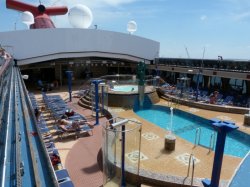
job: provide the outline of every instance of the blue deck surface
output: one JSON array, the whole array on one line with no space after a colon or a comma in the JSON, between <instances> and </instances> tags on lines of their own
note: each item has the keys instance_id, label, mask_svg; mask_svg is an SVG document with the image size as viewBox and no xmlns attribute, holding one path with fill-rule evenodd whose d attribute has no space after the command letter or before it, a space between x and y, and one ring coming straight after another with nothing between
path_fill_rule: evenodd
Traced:
<instances>
[{"instance_id":1,"label":"blue deck surface","mask_svg":"<svg viewBox=\"0 0 250 187\"><path fill-rule=\"evenodd\" d=\"M249 187L250 185L250 151L243 161L236 172L229 185L229 187Z\"/></svg>"}]
</instances>

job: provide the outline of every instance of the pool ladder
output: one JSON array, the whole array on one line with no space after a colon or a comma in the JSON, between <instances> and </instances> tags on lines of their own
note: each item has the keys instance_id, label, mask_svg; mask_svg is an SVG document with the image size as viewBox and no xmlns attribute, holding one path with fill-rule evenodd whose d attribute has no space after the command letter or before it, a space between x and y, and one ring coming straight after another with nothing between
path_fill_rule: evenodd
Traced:
<instances>
[{"instance_id":1,"label":"pool ladder","mask_svg":"<svg viewBox=\"0 0 250 187\"><path fill-rule=\"evenodd\" d=\"M197 128L195 134L194 146L195 148L198 144L199 145L200 142L201 130L200 128Z\"/></svg>"},{"instance_id":2,"label":"pool ladder","mask_svg":"<svg viewBox=\"0 0 250 187\"><path fill-rule=\"evenodd\" d=\"M210 151L214 149L215 143L215 136L216 138L215 134L216 136L215 132L213 132L210 137L210 138L209 152L208 153L210 153Z\"/></svg>"},{"instance_id":3,"label":"pool ladder","mask_svg":"<svg viewBox=\"0 0 250 187\"><path fill-rule=\"evenodd\" d=\"M189 177L191 162L192 164L192 170L191 181L190 186L192 187L193 185L194 172L195 168L195 159L193 155L194 154L190 154L189 159L188 169L187 174L187 179ZM192 163L191 161L192 159Z\"/></svg>"},{"instance_id":4,"label":"pool ladder","mask_svg":"<svg viewBox=\"0 0 250 187\"><path fill-rule=\"evenodd\" d=\"M198 144L199 145L200 142L201 130L200 128L197 128L195 134L194 146L195 148ZM215 138L216 138L215 134L216 136L215 132L213 132L210 137L210 143L208 148L209 152L208 153L210 153L210 151L214 149L215 143Z\"/></svg>"}]
</instances>

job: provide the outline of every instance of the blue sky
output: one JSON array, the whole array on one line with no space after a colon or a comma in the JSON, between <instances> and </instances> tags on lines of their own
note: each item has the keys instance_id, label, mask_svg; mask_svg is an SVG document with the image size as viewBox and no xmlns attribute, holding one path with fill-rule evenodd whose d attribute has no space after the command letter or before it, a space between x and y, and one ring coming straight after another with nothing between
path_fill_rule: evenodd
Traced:
<instances>
[{"instance_id":1,"label":"blue sky","mask_svg":"<svg viewBox=\"0 0 250 187\"><path fill-rule=\"evenodd\" d=\"M218 55L223 56L224 59L250 59L250 0L40 0L45 6L54 5L65 5L70 8L77 4L83 4L89 7L92 11L94 19L90 28L95 27L92 25L98 25L98 29L127 33L126 29L128 21L132 20L136 21L138 30L133 34L161 42L160 57L188 58L186 48L191 58L202 58L205 47L205 58L213 59L217 59ZM21 22L20 18L21 14L13 10L5 9L5 0L1 0L0 5L0 32L14 30L16 22L16 30L26 29L26 26ZM66 16L55 16L52 19L57 27L71 27L66 14ZM39 0L21 0L24 2L39 4Z\"/></svg>"}]
</instances>

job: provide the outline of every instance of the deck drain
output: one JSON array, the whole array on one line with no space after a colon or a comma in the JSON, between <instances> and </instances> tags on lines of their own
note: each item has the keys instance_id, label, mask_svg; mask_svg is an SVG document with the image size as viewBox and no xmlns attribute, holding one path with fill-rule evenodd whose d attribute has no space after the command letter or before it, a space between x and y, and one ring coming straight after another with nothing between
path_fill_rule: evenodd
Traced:
<instances>
[{"instance_id":1,"label":"deck drain","mask_svg":"<svg viewBox=\"0 0 250 187\"><path fill-rule=\"evenodd\" d=\"M189 163L190 154L188 153L183 153L185 154L178 155L176 158L176 159L186 165L190 164ZM194 162L196 164L200 162L200 160L193 156Z\"/></svg>"},{"instance_id":2,"label":"deck drain","mask_svg":"<svg viewBox=\"0 0 250 187\"><path fill-rule=\"evenodd\" d=\"M139 151L135 151L125 154L128 159L133 163L137 163L139 158ZM140 153L140 161L145 160L146 160L149 158L141 152Z\"/></svg>"},{"instance_id":3,"label":"deck drain","mask_svg":"<svg viewBox=\"0 0 250 187\"><path fill-rule=\"evenodd\" d=\"M147 140L154 140L159 138L159 136L151 132L145 132L147 133L143 133L142 136L144 138Z\"/></svg>"}]
</instances>

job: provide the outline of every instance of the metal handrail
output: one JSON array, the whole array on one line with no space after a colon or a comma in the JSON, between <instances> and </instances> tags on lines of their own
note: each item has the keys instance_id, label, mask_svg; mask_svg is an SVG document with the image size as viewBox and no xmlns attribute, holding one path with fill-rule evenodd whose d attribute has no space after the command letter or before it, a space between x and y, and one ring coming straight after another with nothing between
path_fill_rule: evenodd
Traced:
<instances>
[{"instance_id":1,"label":"metal handrail","mask_svg":"<svg viewBox=\"0 0 250 187\"><path fill-rule=\"evenodd\" d=\"M197 128L196 131L195 136L194 147L196 147L200 142L201 129L199 128ZM198 138L197 139L197 137L198 137Z\"/></svg>"},{"instance_id":2,"label":"metal handrail","mask_svg":"<svg viewBox=\"0 0 250 187\"><path fill-rule=\"evenodd\" d=\"M34 179L36 187L37 186L41 186L41 184L38 169L38 164L36 158L34 145L32 143L32 139L30 135L29 137L29 129L28 124L30 124L29 119L31 118L30 113L27 102L26 97L27 99L27 93L23 90L25 90L23 86L24 86L24 83L22 81L20 72L19 70L19 75L18 79L20 80L17 80L19 85L19 89L21 101L21 104L23 112L24 117L25 133L27 137L27 143L28 145L31 158L31 163L33 167Z\"/></svg>"},{"instance_id":3,"label":"metal handrail","mask_svg":"<svg viewBox=\"0 0 250 187\"><path fill-rule=\"evenodd\" d=\"M193 185L194 172L195 166L195 160L193 154L190 154L188 168L187 177L189 177L190 168L191 162L191 158L192 160L192 169L191 182L190 186L192 187Z\"/></svg>"},{"instance_id":4,"label":"metal handrail","mask_svg":"<svg viewBox=\"0 0 250 187\"><path fill-rule=\"evenodd\" d=\"M4 82L6 83L5 88L9 88L2 91L6 92L3 94L8 97L4 98L1 98L2 102L5 98L5 102L3 102L2 103L2 108L0 108L1 111L4 111L4 107L8 107L8 113L7 111L3 116L4 112L1 112L0 118L1 116L1 122L5 121L6 131L6 135L4 138L5 143L3 144L5 145L4 149L3 158L0 158L2 163L1 166L2 166L1 171L1 178L0 176L1 182L1 186L4 186L5 184L6 170L7 164L8 148L8 144L11 142L8 142L9 130L10 122L11 118L10 113L11 103L11 99L9 98L13 98L13 86L14 82L12 81L7 81L9 82ZM6 72L8 71L8 78L10 78L12 80L14 76L13 69L14 68L10 68L8 69L6 67ZM1 73L2 68L1 66L0 75L0 79L4 78L2 77L1 77L3 70Z\"/></svg>"},{"instance_id":5,"label":"metal handrail","mask_svg":"<svg viewBox=\"0 0 250 187\"><path fill-rule=\"evenodd\" d=\"M210 142L209 149L209 153L212 149L213 150L215 143L215 132L213 132L210 137Z\"/></svg>"},{"instance_id":6,"label":"metal handrail","mask_svg":"<svg viewBox=\"0 0 250 187\"><path fill-rule=\"evenodd\" d=\"M12 59L10 58L6 59L5 60L5 61L1 67L0 70L0 78L3 76L4 72L8 70L8 69L12 64Z\"/></svg>"},{"instance_id":7,"label":"metal handrail","mask_svg":"<svg viewBox=\"0 0 250 187\"><path fill-rule=\"evenodd\" d=\"M43 140L41 133L39 130L37 125L34 125L35 128L37 133L38 133L38 137L41 144L41 146L39 149L39 155L42 154L42 156L45 156L45 162L47 170L46 169L47 173L50 173L50 177L52 178L52 182L53 186L59 186L56 175L53 168L52 163L50 160L50 158L44 143ZM36 118L34 113L33 111L33 107L27 90L23 79L21 77L21 72L19 68L17 68L17 73L15 74L18 74L19 82L20 96L26 99L22 100L24 99L21 100L26 102L23 103L26 105L29 116L31 120L35 121ZM36 164L34 165L33 163L33 167L36 167L36 170L35 168L33 169L35 174L37 173L38 165ZM40 184L39 180L40 181L41 181L40 176L37 176L36 183ZM30 145L30 149L36 150L32 148L33 146L31 147ZM39 158L36 158L35 162L37 162L37 159ZM34 152L33 150L32 152ZM22 165L22 162L21 163ZM36 176L35 177L36 179Z\"/></svg>"},{"instance_id":8,"label":"metal handrail","mask_svg":"<svg viewBox=\"0 0 250 187\"><path fill-rule=\"evenodd\" d=\"M18 105L20 105L20 103L16 100L19 95L18 85L18 81L16 80L11 80L16 84L14 88L15 89L14 94L15 92L14 101L16 103L15 108L15 129L16 133L15 137L16 149L16 185L17 187L21 187L22 185L22 176L24 171L22 162L21 161L21 144L20 142L21 140L19 120L20 118L18 110ZM17 73L19 72L15 71L15 76L12 78L17 79Z\"/></svg>"}]
</instances>

